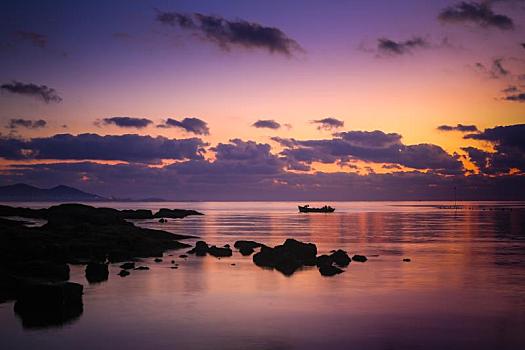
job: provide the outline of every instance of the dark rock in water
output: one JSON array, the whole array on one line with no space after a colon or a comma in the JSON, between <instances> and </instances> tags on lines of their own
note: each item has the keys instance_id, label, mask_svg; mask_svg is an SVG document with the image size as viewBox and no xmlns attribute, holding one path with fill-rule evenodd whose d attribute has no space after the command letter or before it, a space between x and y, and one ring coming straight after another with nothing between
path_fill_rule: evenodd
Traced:
<instances>
[{"instance_id":1,"label":"dark rock in water","mask_svg":"<svg viewBox=\"0 0 525 350\"><path fill-rule=\"evenodd\" d=\"M120 268L126 270L130 269L134 269L135 267L135 263L133 262L127 262L125 263L121 265L120 264Z\"/></svg>"},{"instance_id":2,"label":"dark rock in water","mask_svg":"<svg viewBox=\"0 0 525 350\"><path fill-rule=\"evenodd\" d=\"M69 280L70 274L70 270L68 265L64 263L58 263L50 261L44 261L39 260L35 261L16 262L12 264L8 264L10 273L20 277L44 280L57 282L60 281L65 281Z\"/></svg>"},{"instance_id":3,"label":"dark rock in water","mask_svg":"<svg viewBox=\"0 0 525 350\"><path fill-rule=\"evenodd\" d=\"M226 248L230 248L230 245L228 244L226 244L222 247Z\"/></svg>"},{"instance_id":4,"label":"dark rock in water","mask_svg":"<svg viewBox=\"0 0 525 350\"><path fill-rule=\"evenodd\" d=\"M405 258L404 257L403 262L411 262L411 259L409 258Z\"/></svg>"},{"instance_id":5,"label":"dark rock in water","mask_svg":"<svg viewBox=\"0 0 525 350\"><path fill-rule=\"evenodd\" d=\"M232 266L236 266L236 264L234 263L229 264Z\"/></svg>"},{"instance_id":6,"label":"dark rock in water","mask_svg":"<svg viewBox=\"0 0 525 350\"><path fill-rule=\"evenodd\" d=\"M46 226L51 227L77 225L80 223L86 223L97 226L116 225L131 225L131 223L126 222L121 216L121 214L118 210L109 208L97 208L86 205L78 204L62 204L60 205L50 207L47 211L47 222Z\"/></svg>"},{"instance_id":7,"label":"dark rock in water","mask_svg":"<svg viewBox=\"0 0 525 350\"><path fill-rule=\"evenodd\" d=\"M161 220L160 218L158 222L160 223L164 223L168 222L167 219L161 218Z\"/></svg>"},{"instance_id":8,"label":"dark rock in water","mask_svg":"<svg viewBox=\"0 0 525 350\"><path fill-rule=\"evenodd\" d=\"M202 241L197 241L195 247L186 253L193 254L194 254L198 256L205 256L207 253L209 248L206 242Z\"/></svg>"},{"instance_id":9,"label":"dark rock in water","mask_svg":"<svg viewBox=\"0 0 525 350\"><path fill-rule=\"evenodd\" d=\"M122 270L117 274L122 277L126 277L126 276L130 275L130 272L127 270Z\"/></svg>"},{"instance_id":10,"label":"dark rock in water","mask_svg":"<svg viewBox=\"0 0 525 350\"><path fill-rule=\"evenodd\" d=\"M163 261L161 258L156 258L155 257L154 262L159 263Z\"/></svg>"},{"instance_id":11,"label":"dark rock in water","mask_svg":"<svg viewBox=\"0 0 525 350\"><path fill-rule=\"evenodd\" d=\"M108 265L103 263L90 263L86 265L85 273L86 279L87 279L89 283L95 283L104 281L108 279L109 274Z\"/></svg>"},{"instance_id":12,"label":"dark rock in water","mask_svg":"<svg viewBox=\"0 0 525 350\"><path fill-rule=\"evenodd\" d=\"M137 210L122 210L121 209L120 214L123 219L151 219L153 218L153 214L151 210L139 209Z\"/></svg>"},{"instance_id":13,"label":"dark rock in water","mask_svg":"<svg viewBox=\"0 0 525 350\"><path fill-rule=\"evenodd\" d=\"M330 255L331 256L324 254L326 255L321 255L316 258L316 266L320 268L324 266L329 266L333 265L334 262L332 256Z\"/></svg>"},{"instance_id":14,"label":"dark rock in water","mask_svg":"<svg viewBox=\"0 0 525 350\"><path fill-rule=\"evenodd\" d=\"M347 266L350 264L351 260L347 253L343 250L339 249L331 254L331 257L334 263L342 267Z\"/></svg>"},{"instance_id":15,"label":"dark rock in water","mask_svg":"<svg viewBox=\"0 0 525 350\"><path fill-rule=\"evenodd\" d=\"M78 318L83 312L82 293L83 295L83 286L76 283L64 282L58 283L28 284L21 289L14 307L15 312L21 319L24 328L43 328L63 325L71 322Z\"/></svg>"},{"instance_id":16,"label":"dark rock in water","mask_svg":"<svg viewBox=\"0 0 525 350\"><path fill-rule=\"evenodd\" d=\"M333 265L324 265L319 268L321 275L326 276L333 276L340 273L344 272L343 270Z\"/></svg>"},{"instance_id":17,"label":"dark rock in water","mask_svg":"<svg viewBox=\"0 0 525 350\"><path fill-rule=\"evenodd\" d=\"M169 268L174 269L178 269L178 266L172 266Z\"/></svg>"},{"instance_id":18,"label":"dark rock in water","mask_svg":"<svg viewBox=\"0 0 525 350\"><path fill-rule=\"evenodd\" d=\"M171 260L171 263L174 264L175 264L175 260Z\"/></svg>"},{"instance_id":19,"label":"dark rock in water","mask_svg":"<svg viewBox=\"0 0 525 350\"><path fill-rule=\"evenodd\" d=\"M290 275L303 266L312 266L316 265L316 257L317 249L315 245L310 243L305 243L292 239L287 239L282 246L280 245L273 248L262 246L260 251L253 256L253 260L256 265L269 268L274 268L286 275Z\"/></svg>"},{"instance_id":20,"label":"dark rock in water","mask_svg":"<svg viewBox=\"0 0 525 350\"><path fill-rule=\"evenodd\" d=\"M229 248L224 247L222 248L214 246L210 246L212 247L208 248L208 253L213 256L216 257L220 258L221 257L228 257L232 256L232 250Z\"/></svg>"},{"instance_id":21,"label":"dark rock in water","mask_svg":"<svg viewBox=\"0 0 525 350\"><path fill-rule=\"evenodd\" d=\"M254 241L240 240L239 240L234 243L234 247L238 249L240 253L244 256L248 256L252 254L255 250L257 248L264 246L263 244Z\"/></svg>"},{"instance_id":22,"label":"dark rock in water","mask_svg":"<svg viewBox=\"0 0 525 350\"><path fill-rule=\"evenodd\" d=\"M353 261L361 262L365 262L367 261L367 257L362 255L354 255L352 258Z\"/></svg>"},{"instance_id":23,"label":"dark rock in water","mask_svg":"<svg viewBox=\"0 0 525 350\"><path fill-rule=\"evenodd\" d=\"M189 256L185 254L183 254L178 256L181 258L186 258Z\"/></svg>"},{"instance_id":24,"label":"dark rock in water","mask_svg":"<svg viewBox=\"0 0 525 350\"><path fill-rule=\"evenodd\" d=\"M161 208L156 214L155 212L154 218L173 218L177 219L192 215L205 215L201 213L194 210L178 209L173 209Z\"/></svg>"},{"instance_id":25,"label":"dark rock in water","mask_svg":"<svg viewBox=\"0 0 525 350\"><path fill-rule=\"evenodd\" d=\"M146 266L140 266L134 269L135 270L149 270L150 268Z\"/></svg>"}]
</instances>

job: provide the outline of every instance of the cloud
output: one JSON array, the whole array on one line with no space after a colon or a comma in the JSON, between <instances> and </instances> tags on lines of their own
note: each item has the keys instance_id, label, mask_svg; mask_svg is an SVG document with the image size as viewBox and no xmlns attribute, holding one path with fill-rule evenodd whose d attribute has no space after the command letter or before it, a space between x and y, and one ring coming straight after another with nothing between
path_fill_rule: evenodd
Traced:
<instances>
[{"instance_id":1,"label":"cloud","mask_svg":"<svg viewBox=\"0 0 525 350\"><path fill-rule=\"evenodd\" d=\"M7 123L6 128L14 130L20 128L20 127L30 129L35 129L42 128L46 127L47 123L44 119L34 120L22 119L18 118L18 119L14 118L16 119L10 119L8 125Z\"/></svg>"},{"instance_id":2,"label":"cloud","mask_svg":"<svg viewBox=\"0 0 525 350\"><path fill-rule=\"evenodd\" d=\"M415 37L409 40L401 41L396 41L386 38L379 38L378 41L377 48L378 52L387 55L401 55L405 54L410 53L415 49L420 48L425 48L429 46L426 40L420 37Z\"/></svg>"},{"instance_id":3,"label":"cloud","mask_svg":"<svg viewBox=\"0 0 525 350\"><path fill-rule=\"evenodd\" d=\"M504 92L502 93L509 94L519 92L519 89L515 86L509 86L501 91Z\"/></svg>"},{"instance_id":4,"label":"cloud","mask_svg":"<svg viewBox=\"0 0 525 350\"><path fill-rule=\"evenodd\" d=\"M457 124L456 126L444 125L438 126L437 130L444 131L450 131L469 132L474 132L478 131L477 127L474 125L469 125Z\"/></svg>"},{"instance_id":5,"label":"cloud","mask_svg":"<svg viewBox=\"0 0 525 350\"><path fill-rule=\"evenodd\" d=\"M34 97L42 99L45 103L55 102L60 103L62 99L55 90L45 85L38 85L31 83L25 83L14 81L10 83L1 84L0 88L7 91L11 93L25 95Z\"/></svg>"},{"instance_id":6,"label":"cloud","mask_svg":"<svg viewBox=\"0 0 525 350\"><path fill-rule=\"evenodd\" d=\"M377 130L372 132L364 131L352 131L337 133L332 139L314 140L273 139L286 147L281 154L291 161L303 162L309 165L313 162L331 163L338 162L343 165L351 160L359 160L376 163L390 163L416 169L430 169L440 173L453 174L463 172L463 166L457 156L449 154L437 145L429 144L405 145L401 143L401 135L394 133L386 133Z\"/></svg>"},{"instance_id":7,"label":"cloud","mask_svg":"<svg viewBox=\"0 0 525 350\"><path fill-rule=\"evenodd\" d=\"M252 124L253 127L260 128L278 129L281 127L280 123L279 123L274 120L259 120Z\"/></svg>"},{"instance_id":8,"label":"cloud","mask_svg":"<svg viewBox=\"0 0 525 350\"><path fill-rule=\"evenodd\" d=\"M45 48L47 45L48 39L49 38L45 35L30 31L24 31L20 30L15 32L15 36L20 39L22 40L31 42L33 45L41 48Z\"/></svg>"},{"instance_id":9,"label":"cloud","mask_svg":"<svg viewBox=\"0 0 525 350\"><path fill-rule=\"evenodd\" d=\"M495 14L488 3L480 3L463 1L448 7L441 11L438 17L442 22L449 23L460 23L458 24L469 23L474 24L483 28L488 28L492 27L504 30L510 30L514 29L514 24L512 19L505 15Z\"/></svg>"},{"instance_id":10,"label":"cloud","mask_svg":"<svg viewBox=\"0 0 525 350\"><path fill-rule=\"evenodd\" d=\"M208 126L206 122L197 118L192 117L186 118L180 121L170 118L167 119L164 123L157 126L157 127L162 128L166 128L175 127L183 129L187 132L193 133L199 135L209 135L209 130Z\"/></svg>"},{"instance_id":11,"label":"cloud","mask_svg":"<svg viewBox=\"0 0 525 350\"><path fill-rule=\"evenodd\" d=\"M521 102L525 102L525 93L518 93L520 94L509 95L505 97L503 98L508 101Z\"/></svg>"},{"instance_id":12,"label":"cloud","mask_svg":"<svg viewBox=\"0 0 525 350\"><path fill-rule=\"evenodd\" d=\"M393 173L360 175L356 173L343 172L333 173L292 173L266 166L254 167L240 161L236 167L224 161L189 160L162 167L149 167L143 164L120 164L112 165L89 162L15 165L7 172L0 173L0 184L24 182L43 187L51 187L61 183L109 197L130 198L156 197L180 200L284 200L292 201L361 200L450 200L454 195L454 187L458 188L458 198L465 200L523 200L525 196L525 176L452 175L444 176L433 172L397 171ZM238 169L251 171L248 173L241 173ZM263 157L259 160L264 163L269 161Z\"/></svg>"},{"instance_id":13,"label":"cloud","mask_svg":"<svg viewBox=\"0 0 525 350\"><path fill-rule=\"evenodd\" d=\"M330 130L340 128L344 126L344 121L339 120L335 118L334 118L329 117L321 119L312 121L312 123L317 124L318 124L318 129L321 130L321 129Z\"/></svg>"},{"instance_id":14,"label":"cloud","mask_svg":"<svg viewBox=\"0 0 525 350\"><path fill-rule=\"evenodd\" d=\"M470 139L486 141L492 144L494 148L494 152L488 152L472 147L466 147L462 149L467 152L471 161L478 167L481 172L492 174L508 173L513 169L517 169L523 173L525 170L525 138L522 136L525 135L525 124L515 124L517 125L501 126L486 129L482 132L475 134L469 134L464 136L465 139Z\"/></svg>"},{"instance_id":15,"label":"cloud","mask_svg":"<svg viewBox=\"0 0 525 350\"><path fill-rule=\"evenodd\" d=\"M107 125L111 124L115 125L119 127L128 128L135 128L139 129L144 128L153 123L151 120L145 118L123 117L113 117L109 118L103 118L102 123Z\"/></svg>"},{"instance_id":16,"label":"cloud","mask_svg":"<svg viewBox=\"0 0 525 350\"><path fill-rule=\"evenodd\" d=\"M264 26L257 23L241 20L231 21L219 16L205 15L198 13L188 14L184 14L176 12L166 12L158 11L156 20L165 25L174 26L200 34L205 39L218 45L225 50L229 50L233 46L251 49L252 48L265 49L272 53L280 53L289 56L298 51L302 51L302 49L296 41L290 38L278 28Z\"/></svg>"},{"instance_id":17,"label":"cloud","mask_svg":"<svg viewBox=\"0 0 525 350\"><path fill-rule=\"evenodd\" d=\"M497 58L492 60L490 69L480 62L477 62L475 65L476 69L480 72L487 75L490 79L497 79L509 76L511 72L503 66L504 58Z\"/></svg>"},{"instance_id":18,"label":"cloud","mask_svg":"<svg viewBox=\"0 0 525 350\"><path fill-rule=\"evenodd\" d=\"M522 45L521 46L525 49L525 42L524 42L520 44Z\"/></svg>"},{"instance_id":19,"label":"cloud","mask_svg":"<svg viewBox=\"0 0 525 350\"><path fill-rule=\"evenodd\" d=\"M48 137L34 138L27 140L5 137L0 139L0 157L13 160L33 159L94 160L110 160L132 162L154 163L162 159L173 159L177 160L188 159L203 159L204 148L207 144L198 138L180 139L171 139L159 136L155 137L132 134L103 136L96 134L86 134L77 135L65 134L59 134Z\"/></svg>"}]
</instances>

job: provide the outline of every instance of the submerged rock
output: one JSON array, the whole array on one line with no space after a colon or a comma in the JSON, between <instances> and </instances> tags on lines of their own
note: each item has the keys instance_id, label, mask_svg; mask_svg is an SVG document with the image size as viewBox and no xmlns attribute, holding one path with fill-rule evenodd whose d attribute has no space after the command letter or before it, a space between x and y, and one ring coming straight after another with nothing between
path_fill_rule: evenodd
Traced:
<instances>
[{"instance_id":1,"label":"submerged rock","mask_svg":"<svg viewBox=\"0 0 525 350\"><path fill-rule=\"evenodd\" d=\"M362 262L366 262L368 260L366 256L360 255L354 255L352 258L353 261Z\"/></svg>"},{"instance_id":2,"label":"submerged rock","mask_svg":"<svg viewBox=\"0 0 525 350\"><path fill-rule=\"evenodd\" d=\"M350 265L351 259L348 255L344 250L338 249L337 251L333 252L330 256L335 264L342 267Z\"/></svg>"},{"instance_id":3,"label":"submerged rock","mask_svg":"<svg viewBox=\"0 0 525 350\"><path fill-rule=\"evenodd\" d=\"M154 262L159 263L163 261L161 258L156 258L155 257Z\"/></svg>"},{"instance_id":4,"label":"submerged rock","mask_svg":"<svg viewBox=\"0 0 525 350\"><path fill-rule=\"evenodd\" d=\"M83 310L82 296L83 292L83 286L79 284L70 282L61 282L57 283L28 284L21 289L14 307L15 313L20 317L25 328L42 328L62 325L70 322L76 319L82 314Z\"/></svg>"},{"instance_id":5,"label":"submerged rock","mask_svg":"<svg viewBox=\"0 0 525 350\"><path fill-rule=\"evenodd\" d=\"M411 262L411 259L409 258L405 258L404 257L403 262Z\"/></svg>"},{"instance_id":6,"label":"submerged rock","mask_svg":"<svg viewBox=\"0 0 525 350\"><path fill-rule=\"evenodd\" d=\"M126 276L130 275L130 272L127 270L122 270L117 274L122 277L126 277Z\"/></svg>"},{"instance_id":7,"label":"submerged rock","mask_svg":"<svg viewBox=\"0 0 525 350\"><path fill-rule=\"evenodd\" d=\"M257 248L264 246L263 244L254 241L244 240L239 240L234 243L234 247L238 249L242 256L248 256L252 254L255 250Z\"/></svg>"},{"instance_id":8,"label":"submerged rock","mask_svg":"<svg viewBox=\"0 0 525 350\"><path fill-rule=\"evenodd\" d=\"M210 246L212 247L208 248L208 253L213 256L216 257L220 258L221 257L228 257L232 256L232 251L229 247L225 247L221 248L222 247Z\"/></svg>"},{"instance_id":9,"label":"submerged rock","mask_svg":"<svg viewBox=\"0 0 525 350\"><path fill-rule=\"evenodd\" d=\"M135 267L135 263L133 262L127 262L125 263L121 265L120 264L120 268L126 270L130 269L134 269Z\"/></svg>"},{"instance_id":10,"label":"submerged rock","mask_svg":"<svg viewBox=\"0 0 525 350\"><path fill-rule=\"evenodd\" d=\"M141 266L134 268L134 270L149 270L150 268L146 266Z\"/></svg>"},{"instance_id":11,"label":"submerged rock","mask_svg":"<svg viewBox=\"0 0 525 350\"><path fill-rule=\"evenodd\" d=\"M154 218L173 218L177 219L192 215L205 215L201 213L194 210L178 209L173 209L163 208L158 211L158 212L154 214Z\"/></svg>"},{"instance_id":12,"label":"submerged rock","mask_svg":"<svg viewBox=\"0 0 525 350\"><path fill-rule=\"evenodd\" d=\"M345 271L333 265L324 265L319 268L319 272L324 276L333 276L341 273Z\"/></svg>"},{"instance_id":13,"label":"submerged rock","mask_svg":"<svg viewBox=\"0 0 525 350\"><path fill-rule=\"evenodd\" d=\"M109 274L108 265L103 263L88 263L85 270L85 276L89 283L95 283L105 281L108 279Z\"/></svg>"}]
</instances>

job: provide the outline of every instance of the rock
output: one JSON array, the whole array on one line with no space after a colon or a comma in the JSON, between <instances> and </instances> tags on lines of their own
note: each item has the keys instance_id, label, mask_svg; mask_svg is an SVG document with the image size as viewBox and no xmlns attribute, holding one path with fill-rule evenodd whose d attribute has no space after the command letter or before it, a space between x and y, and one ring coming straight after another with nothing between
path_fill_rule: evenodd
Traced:
<instances>
[{"instance_id":1,"label":"rock","mask_svg":"<svg viewBox=\"0 0 525 350\"><path fill-rule=\"evenodd\" d=\"M109 274L108 265L103 263L88 263L85 270L85 276L89 283L95 283L105 281L108 279Z\"/></svg>"},{"instance_id":2,"label":"rock","mask_svg":"<svg viewBox=\"0 0 525 350\"><path fill-rule=\"evenodd\" d=\"M362 255L354 255L352 258L353 261L361 262L365 262L367 261L367 257Z\"/></svg>"},{"instance_id":3,"label":"rock","mask_svg":"<svg viewBox=\"0 0 525 350\"><path fill-rule=\"evenodd\" d=\"M140 266L134 269L135 270L149 270L150 268L146 266Z\"/></svg>"},{"instance_id":4,"label":"rock","mask_svg":"<svg viewBox=\"0 0 525 350\"><path fill-rule=\"evenodd\" d=\"M333 276L340 273L344 272L343 270L333 265L324 265L319 268L321 275L326 276Z\"/></svg>"},{"instance_id":5,"label":"rock","mask_svg":"<svg viewBox=\"0 0 525 350\"><path fill-rule=\"evenodd\" d=\"M350 264L351 260L347 253L343 250L339 249L331 254L331 257L334 263L341 267L347 266Z\"/></svg>"},{"instance_id":6,"label":"rock","mask_svg":"<svg viewBox=\"0 0 525 350\"><path fill-rule=\"evenodd\" d=\"M175 260L171 260L171 263L174 264L175 264Z\"/></svg>"},{"instance_id":7,"label":"rock","mask_svg":"<svg viewBox=\"0 0 525 350\"><path fill-rule=\"evenodd\" d=\"M236 264L234 263L229 264L232 266L236 266Z\"/></svg>"},{"instance_id":8,"label":"rock","mask_svg":"<svg viewBox=\"0 0 525 350\"><path fill-rule=\"evenodd\" d=\"M226 248L230 248L230 245L228 244L226 244L222 247Z\"/></svg>"},{"instance_id":9,"label":"rock","mask_svg":"<svg viewBox=\"0 0 525 350\"><path fill-rule=\"evenodd\" d=\"M248 256L252 254L255 250L257 248L264 246L263 244L253 241L241 240L239 240L234 243L234 247L238 249L242 256Z\"/></svg>"},{"instance_id":10,"label":"rock","mask_svg":"<svg viewBox=\"0 0 525 350\"><path fill-rule=\"evenodd\" d=\"M168 222L167 219L161 218L161 220L160 218L158 222L160 223L164 223Z\"/></svg>"},{"instance_id":11,"label":"rock","mask_svg":"<svg viewBox=\"0 0 525 350\"><path fill-rule=\"evenodd\" d=\"M208 253L213 256L216 257L220 258L221 257L228 257L232 256L232 250L229 248L225 248L227 247L222 248L214 246L210 246L212 247L208 248Z\"/></svg>"},{"instance_id":12,"label":"rock","mask_svg":"<svg viewBox=\"0 0 525 350\"><path fill-rule=\"evenodd\" d=\"M34 261L18 262L8 265L10 273L20 277L43 280L51 282L66 281L70 279L70 269L68 265L64 263L60 263L49 261L36 260Z\"/></svg>"},{"instance_id":13,"label":"rock","mask_svg":"<svg viewBox=\"0 0 525 350\"><path fill-rule=\"evenodd\" d=\"M205 215L201 213L194 210L178 209L173 209L161 208L156 214L155 212L154 218L173 218L177 219L192 215Z\"/></svg>"},{"instance_id":14,"label":"rock","mask_svg":"<svg viewBox=\"0 0 525 350\"><path fill-rule=\"evenodd\" d=\"M120 268L126 270L130 269L134 269L135 267L135 263L133 262L127 262L125 263L121 265L120 264Z\"/></svg>"},{"instance_id":15,"label":"rock","mask_svg":"<svg viewBox=\"0 0 525 350\"><path fill-rule=\"evenodd\" d=\"M320 268L324 266L330 266L334 263L333 259L331 255L330 256L325 254L326 255L321 255L316 258L316 266Z\"/></svg>"},{"instance_id":16,"label":"rock","mask_svg":"<svg viewBox=\"0 0 525 350\"><path fill-rule=\"evenodd\" d=\"M151 219L153 218L153 214L151 210L139 209L137 210L121 210L120 213L121 217L125 219Z\"/></svg>"},{"instance_id":17,"label":"rock","mask_svg":"<svg viewBox=\"0 0 525 350\"><path fill-rule=\"evenodd\" d=\"M193 254L194 254L197 256L205 256L207 253L209 248L206 242L202 241L197 241L195 247L186 253Z\"/></svg>"},{"instance_id":18,"label":"rock","mask_svg":"<svg viewBox=\"0 0 525 350\"><path fill-rule=\"evenodd\" d=\"M288 276L294 273L295 271L303 266L312 266L316 265L316 257L317 249L315 245L310 243L305 243L292 239L287 239L282 246L280 245L273 248L262 246L260 251L253 256L253 260L255 264L262 267L273 268Z\"/></svg>"},{"instance_id":19,"label":"rock","mask_svg":"<svg viewBox=\"0 0 525 350\"><path fill-rule=\"evenodd\" d=\"M155 257L154 262L159 263L163 261L161 258L156 258Z\"/></svg>"},{"instance_id":20,"label":"rock","mask_svg":"<svg viewBox=\"0 0 525 350\"><path fill-rule=\"evenodd\" d=\"M24 328L42 328L54 326L59 326L71 322L76 319L82 314L83 310L82 296L83 292L83 286L79 284L70 282L31 284L26 285L20 290L17 301L14 307L15 313L21 318Z\"/></svg>"},{"instance_id":21,"label":"rock","mask_svg":"<svg viewBox=\"0 0 525 350\"><path fill-rule=\"evenodd\" d=\"M178 269L178 266L172 266L169 268L174 269Z\"/></svg>"},{"instance_id":22,"label":"rock","mask_svg":"<svg viewBox=\"0 0 525 350\"><path fill-rule=\"evenodd\" d=\"M122 277L126 277L126 276L130 275L130 272L127 270L122 270L117 274Z\"/></svg>"},{"instance_id":23,"label":"rock","mask_svg":"<svg viewBox=\"0 0 525 350\"><path fill-rule=\"evenodd\" d=\"M186 258L189 256L185 254L183 254L178 256L181 258Z\"/></svg>"},{"instance_id":24,"label":"rock","mask_svg":"<svg viewBox=\"0 0 525 350\"><path fill-rule=\"evenodd\" d=\"M404 257L403 262L411 262L411 259L409 258L405 258Z\"/></svg>"}]
</instances>

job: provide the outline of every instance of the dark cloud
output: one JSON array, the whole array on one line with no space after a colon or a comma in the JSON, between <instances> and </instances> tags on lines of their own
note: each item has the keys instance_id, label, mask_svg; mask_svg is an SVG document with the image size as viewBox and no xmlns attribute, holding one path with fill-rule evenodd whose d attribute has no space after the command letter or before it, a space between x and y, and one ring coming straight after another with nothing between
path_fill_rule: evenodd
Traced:
<instances>
[{"instance_id":1,"label":"dark cloud","mask_svg":"<svg viewBox=\"0 0 525 350\"><path fill-rule=\"evenodd\" d=\"M503 98L508 101L521 102L525 102L525 93L521 93L512 95L510 95Z\"/></svg>"},{"instance_id":2,"label":"dark cloud","mask_svg":"<svg viewBox=\"0 0 525 350\"><path fill-rule=\"evenodd\" d=\"M521 172L525 172L525 138L522 136L525 135L525 124L516 124L518 125L500 126L493 128L486 129L482 132L475 134L468 134L463 138L490 142L493 146L495 152L490 152L471 147L466 147L462 149L468 154L470 161L474 163L482 173L495 174L510 173L514 168Z\"/></svg>"},{"instance_id":3,"label":"dark cloud","mask_svg":"<svg viewBox=\"0 0 525 350\"><path fill-rule=\"evenodd\" d=\"M206 144L198 138L182 139L171 139L159 136L154 138L150 136L143 136L134 134L101 136L97 134L82 134L78 135L64 134L59 134L52 136L25 140L14 138L0 138L0 157L14 160L31 159L98 160L109 160L151 163L164 159L202 159Z\"/></svg>"},{"instance_id":4,"label":"dark cloud","mask_svg":"<svg viewBox=\"0 0 525 350\"><path fill-rule=\"evenodd\" d=\"M514 24L512 19L505 15L498 14L494 13L489 3L485 3L467 2L463 1L446 8L440 13L438 17L442 22L449 23L472 23L484 28L488 28L492 27L501 29L502 30L510 30L514 29Z\"/></svg>"},{"instance_id":5,"label":"dark cloud","mask_svg":"<svg viewBox=\"0 0 525 350\"><path fill-rule=\"evenodd\" d=\"M444 125L438 126L437 130L444 131L450 131L469 132L474 132L478 131L477 127L474 125L469 125L457 124L456 126Z\"/></svg>"},{"instance_id":6,"label":"dark cloud","mask_svg":"<svg viewBox=\"0 0 525 350\"><path fill-rule=\"evenodd\" d=\"M61 102L62 99L53 88L51 88L45 85L38 85L31 83L25 83L14 81L10 83L1 84L0 88L7 91L11 93L25 95L34 97L42 99L45 103L56 102Z\"/></svg>"},{"instance_id":7,"label":"dark cloud","mask_svg":"<svg viewBox=\"0 0 525 350\"><path fill-rule=\"evenodd\" d=\"M523 200L525 196L525 176L450 175L444 176L433 172L397 171L393 173L361 175L349 172L327 173L292 173L265 166L259 168L250 166L246 163L239 162L238 168L224 161L189 160L161 168L148 166L141 164L124 164L112 165L89 162L15 165L7 172L0 173L0 184L23 182L43 187L51 187L61 183L109 197L134 198L156 197L181 200L286 200L290 201L335 200L450 200L454 195L454 186L458 189L458 198L466 200ZM263 156L261 162L269 162ZM252 170L243 174L242 170Z\"/></svg>"},{"instance_id":8,"label":"dark cloud","mask_svg":"<svg viewBox=\"0 0 525 350\"><path fill-rule=\"evenodd\" d=\"M401 41L395 41L390 39L384 38L378 39L377 49L379 53L390 55L402 55L410 52L414 49L421 48L425 48L429 46L426 40L420 37L415 37L409 40Z\"/></svg>"},{"instance_id":9,"label":"dark cloud","mask_svg":"<svg viewBox=\"0 0 525 350\"><path fill-rule=\"evenodd\" d=\"M259 120L252 124L253 127L260 128L278 129L281 127L280 123L279 123L274 120Z\"/></svg>"},{"instance_id":10,"label":"dark cloud","mask_svg":"<svg viewBox=\"0 0 525 350\"><path fill-rule=\"evenodd\" d=\"M490 79L498 79L510 76L510 71L503 66L504 58L498 58L494 59L493 58L490 68L478 61L475 65L476 69L483 74L487 75Z\"/></svg>"},{"instance_id":11,"label":"dark cloud","mask_svg":"<svg viewBox=\"0 0 525 350\"><path fill-rule=\"evenodd\" d=\"M522 45L521 46L524 48L525 48L525 42L520 44Z\"/></svg>"},{"instance_id":12,"label":"dark cloud","mask_svg":"<svg viewBox=\"0 0 525 350\"><path fill-rule=\"evenodd\" d=\"M502 90L502 92L506 94L510 94L514 93L519 92L519 89L515 86L508 86L508 87Z\"/></svg>"},{"instance_id":13,"label":"dark cloud","mask_svg":"<svg viewBox=\"0 0 525 350\"><path fill-rule=\"evenodd\" d=\"M231 21L218 16L206 15L198 13L188 14L184 14L176 12L163 12L159 11L157 15L157 21L166 25L176 26L182 29L192 31L202 35L202 37L218 45L222 48L228 50L233 46L248 48L258 48L265 49L273 53L280 53L289 56L298 51L302 51L302 49L296 41L290 38L278 28L263 26L257 23L241 20Z\"/></svg>"},{"instance_id":14,"label":"dark cloud","mask_svg":"<svg viewBox=\"0 0 525 350\"><path fill-rule=\"evenodd\" d=\"M32 43L34 45L41 48L45 48L47 44L49 38L45 35L30 31L17 31L16 33L15 31L15 36L21 40L28 41Z\"/></svg>"},{"instance_id":15,"label":"dark cloud","mask_svg":"<svg viewBox=\"0 0 525 350\"><path fill-rule=\"evenodd\" d=\"M344 126L344 121L339 120L335 118L328 117L326 118L312 121L312 123L317 124L318 124L318 128L319 130L323 129L328 130L340 128Z\"/></svg>"},{"instance_id":16,"label":"dark cloud","mask_svg":"<svg viewBox=\"0 0 525 350\"><path fill-rule=\"evenodd\" d=\"M386 133L377 130L372 132L362 131L349 131L335 134L333 139L323 140L306 140L302 141L290 139L273 139L287 148L282 151L282 155L292 160L309 164L313 162L332 163L339 161L342 165L353 159L378 163L390 163L416 169L430 169L442 173L459 173L463 172L463 166L458 157L449 154L437 145L429 144L405 145L401 143L401 135L394 133Z\"/></svg>"},{"instance_id":17,"label":"dark cloud","mask_svg":"<svg viewBox=\"0 0 525 350\"><path fill-rule=\"evenodd\" d=\"M107 125L111 124L115 125L119 127L128 128L138 128L136 129L144 128L153 123L151 120L145 118L123 117L113 117L109 118L103 118L102 123Z\"/></svg>"},{"instance_id":18,"label":"dark cloud","mask_svg":"<svg viewBox=\"0 0 525 350\"><path fill-rule=\"evenodd\" d=\"M22 127L22 128L35 129L42 128L46 127L47 123L46 121L42 119L36 120L32 120L16 118L14 119L10 119L8 124L5 127L13 130Z\"/></svg>"},{"instance_id":19,"label":"dark cloud","mask_svg":"<svg viewBox=\"0 0 525 350\"><path fill-rule=\"evenodd\" d=\"M192 117L186 118L180 121L170 118L167 119L164 123L157 126L157 127L162 128L166 128L175 127L183 129L188 132L193 133L199 135L209 135L209 130L208 126L206 122L197 118Z\"/></svg>"}]
</instances>

